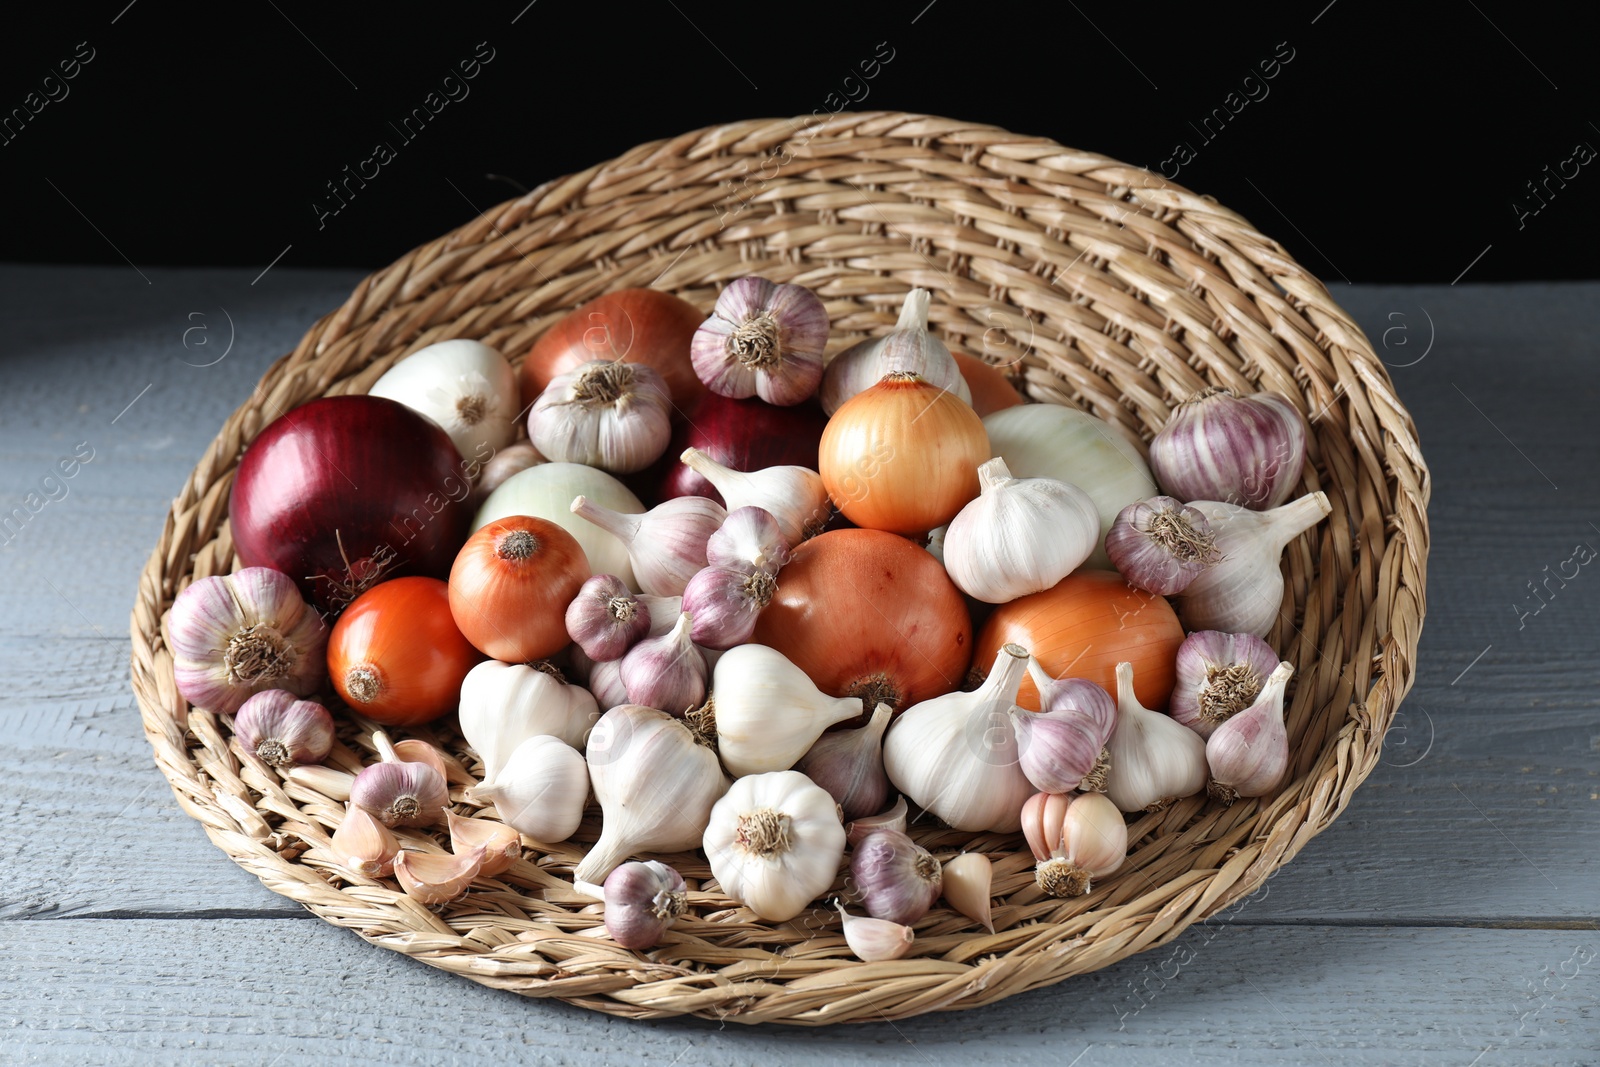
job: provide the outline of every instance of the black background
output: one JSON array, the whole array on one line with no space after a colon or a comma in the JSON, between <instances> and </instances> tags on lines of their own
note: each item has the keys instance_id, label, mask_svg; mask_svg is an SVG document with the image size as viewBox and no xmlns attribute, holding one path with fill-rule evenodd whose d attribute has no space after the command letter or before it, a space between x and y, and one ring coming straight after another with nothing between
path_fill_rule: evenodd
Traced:
<instances>
[{"instance_id":1,"label":"black background","mask_svg":"<svg viewBox=\"0 0 1600 1067\"><path fill-rule=\"evenodd\" d=\"M1525 186L1569 159L1579 141L1600 147L1591 34L1560 7L1485 0L1405 5L1364 0L1261 5L1055 3L1023 5L952 0L768 5L652 0L622 6L555 0L501 4L337 5L258 0L193 9L150 0L8 12L0 37L0 114L9 114L85 41L95 58L0 151L0 260L264 267L290 245L281 265L376 268L525 188L611 157L634 145L721 121L829 110L860 88L858 63L893 49L855 108L921 111L998 125L1158 169L1182 140L1196 150L1175 180L1238 210L1328 282L1442 282L1596 277L1589 242L1600 212L1600 161L1534 201ZM479 75L408 144L391 129L482 43L494 53ZM397 157L320 227L315 202L330 202L325 184L369 156L376 141L390 142ZM1245 105L1209 142L1194 129L1207 114L1264 87L1269 95ZM1260 62L1293 51L1271 82L1244 84Z\"/></svg>"}]
</instances>

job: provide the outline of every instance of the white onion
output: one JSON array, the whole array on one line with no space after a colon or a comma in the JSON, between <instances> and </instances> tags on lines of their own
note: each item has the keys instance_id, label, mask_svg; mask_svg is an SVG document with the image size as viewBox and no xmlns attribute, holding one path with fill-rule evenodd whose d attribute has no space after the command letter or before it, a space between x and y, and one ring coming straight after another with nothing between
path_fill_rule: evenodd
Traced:
<instances>
[{"instance_id":1,"label":"white onion","mask_svg":"<svg viewBox=\"0 0 1600 1067\"><path fill-rule=\"evenodd\" d=\"M638 590L627 546L614 535L571 512L572 500L580 495L611 510L633 515L646 511L640 500L615 477L594 468L572 463L544 463L516 473L492 492L480 507L473 524L474 531L497 519L515 515L527 515L550 520L573 535L585 552L592 573L616 575L634 591Z\"/></svg>"},{"instance_id":2,"label":"white onion","mask_svg":"<svg viewBox=\"0 0 1600 1067\"><path fill-rule=\"evenodd\" d=\"M395 400L434 421L447 432L463 459L482 463L513 441L520 400L515 373L500 352L475 340L456 339L432 344L400 360L371 387L368 394Z\"/></svg>"}]
</instances>

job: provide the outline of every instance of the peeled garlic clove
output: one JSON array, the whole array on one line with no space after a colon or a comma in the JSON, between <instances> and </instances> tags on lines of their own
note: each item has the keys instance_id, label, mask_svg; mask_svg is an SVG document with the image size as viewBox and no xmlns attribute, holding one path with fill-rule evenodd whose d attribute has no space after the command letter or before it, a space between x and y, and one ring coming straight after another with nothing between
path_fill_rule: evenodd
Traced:
<instances>
[{"instance_id":1,"label":"peeled garlic clove","mask_svg":"<svg viewBox=\"0 0 1600 1067\"><path fill-rule=\"evenodd\" d=\"M1099 545L1099 514L1092 499L1078 487L1048 478L1015 479L1002 458L992 458L978 467L980 495L967 503L947 526L942 545L942 558L953 582L967 595L989 603L1005 603L1028 594L1050 589L1084 562Z\"/></svg>"},{"instance_id":2,"label":"peeled garlic clove","mask_svg":"<svg viewBox=\"0 0 1600 1067\"><path fill-rule=\"evenodd\" d=\"M598 573L587 579L565 611L565 622L568 634L587 657L596 662L618 659L650 631L651 612L617 576Z\"/></svg>"},{"instance_id":3,"label":"peeled garlic clove","mask_svg":"<svg viewBox=\"0 0 1600 1067\"><path fill-rule=\"evenodd\" d=\"M730 511L721 526L706 542L707 565L736 567L741 564L749 564L766 570L775 575L788 560L790 547L772 513L760 507L747 506Z\"/></svg>"},{"instance_id":4,"label":"peeled garlic clove","mask_svg":"<svg viewBox=\"0 0 1600 1067\"><path fill-rule=\"evenodd\" d=\"M717 462L700 450L689 448L679 457L683 463L707 479L722 496L729 512L745 507L759 507L772 514L788 544L793 547L820 530L832 517L827 491L818 472L799 466L776 466L749 473L733 470Z\"/></svg>"},{"instance_id":5,"label":"peeled garlic clove","mask_svg":"<svg viewBox=\"0 0 1600 1067\"><path fill-rule=\"evenodd\" d=\"M655 708L679 716L702 703L706 694L707 667L704 656L691 640L693 617L686 612L681 614L672 631L660 637L645 639L630 649L620 662L619 676L630 703Z\"/></svg>"},{"instance_id":6,"label":"peeled garlic clove","mask_svg":"<svg viewBox=\"0 0 1600 1067\"><path fill-rule=\"evenodd\" d=\"M1278 667L1278 656L1266 642L1252 634L1233 634L1216 631L1198 631L1185 638L1176 655L1176 682L1169 705L1169 716L1207 739L1219 725L1255 702L1266 679Z\"/></svg>"},{"instance_id":7,"label":"peeled garlic clove","mask_svg":"<svg viewBox=\"0 0 1600 1067\"><path fill-rule=\"evenodd\" d=\"M1178 598L1177 609L1186 631L1215 630L1264 637L1278 617L1285 590L1280 561L1287 545L1332 512L1326 494L1317 492L1268 511L1254 511L1237 505L1197 499L1188 506L1202 513L1212 525L1220 560L1198 575Z\"/></svg>"},{"instance_id":8,"label":"peeled garlic clove","mask_svg":"<svg viewBox=\"0 0 1600 1067\"><path fill-rule=\"evenodd\" d=\"M493 803L503 823L544 844L567 840L581 823L589 792L588 769L581 755L558 738L542 735L527 739L515 750L495 778L470 788L465 795L472 804Z\"/></svg>"},{"instance_id":9,"label":"peeled garlic clove","mask_svg":"<svg viewBox=\"0 0 1600 1067\"><path fill-rule=\"evenodd\" d=\"M1122 663L1116 667L1118 712L1116 726L1107 744L1110 759L1105 794L1122 812L1158 811L1172 801L1195 794L1204 788L1208 775L1204 742L1192 731L1167 716L1141 707L1134 693L1132 664Z\"/></svg>"},{"instance_id":10,"label":"peeled garlic clove","mask_svg":"<svg viewBox=\"0 0 1600 1067\"><path fill-rule=\"evenodd\" d=\"M869 835L880 830L892 830L905 833L908 823L908 806L904 796L897 796L895 803L885 810L873 816L856 819L847 825L847 842L853 849Z\"/></svg>"},{"instance_id":11,"label":"peeled garlic clove","mask_svg":"<svg viewBox=\"0 0 1600 1067\"><path fill-rule=\"evenodd\" d=\"M718 297L712 314L691 338L690 357L697 375L712 392L737 399L755 396L777 406L793 406L811 397L823 375L823 354L830 324L822 301L806 287L793 284L776 284L754 275L732 280Z\"/></svg>"},{"instance_id":12,"label":"peeled garlic clove","mask_svg":"<svg viewBox=\"0 0 1600 1067\"><path fill-rule=\"evenodd\" d=\"M958 912L985 927L992 935L995 931L992 915L992 890L993 866L988 857L978 853L963 853L944 863L942 878L942 896Z\"/></svg>"},{"instance_id":13,"label":"peeled garlic clove","mask_svg":"<svg viewBox=\"0 0 1600 1067\"><path fill-rule=\"evenodd\" d=\"M1221 560L1210 524L1203 513L1171 497L1158 496L1126 506L1118 515L1105 539L1105 546L1112 563L1128 582L1139 589L1165 596L1180 594L1206 569Z\"/></svg>"},{"instance_id":14,"label":"peeled garlic clove","mask_svg":"<svg viewBox=\"0 0 1600 1067\"><path fill-rule=\"evenodd\" d=\"M579 495L571 503L572 512L614 535L626 546L636 578L642 590L652 595L665 596L681 595L690 578L707 565L706 544L726 518L725 508L708 498L691 496L670 499L641 514L626 514L603 507Z\"/></svg>"},{"instance_id":15,"label":"peeled garlic clove","mask_svg":"<svg viewBox=\"0 0 1600 1067\"><path fill-rule=\"evenodd\" d=\"M778 771L741 777L712 808L702 842L712 873L724 892L770 922L784 922L792 919L832 885L844 853L845 835L834 798L797 771Z\"/></svg>"},{"instance_id":16,"label":"peeled garlic clove","mask_svg":"<svg viewBox=\"0 0 1600 1067\"><path fill-rule=\"evenodd\" d=\"M845 820L853 820L881 810L890 787L883 767L882 738L893 716L888 704L879 703L867 724L859 728L824 732L794 767L832 795L839 804Z\"/></svg>"},{"instance_id":17,"label":"peeled garlic clove","mask_svg":"<svg viewBox=\"0 0 1600 1067\"><path fill-rule=\"evenodd\" d=\"M299 699L288 690L265 690L247 698L234 715L234 732L241 745L269 765L282 768L296 764L316 764L326 758L334 742L334 723L331 715L321 704Z\"/></svg>"},{"instance_id":18,"label":"peeled garlic clove","mask_svg":"<svg viewBox=\"0 0 1600 1067\"><path fill-rule=\"evenodd\" d=\"M603 888L605 904L604 919L606 930L621 947L637 950L655 947L662 935L687 908L685 881L675 869L656 860L621 864L607 876Z\"/></svg>"},{"instance_id":19,"label":"peeled garlic clove","mask_svg":"<svg viewBox=\"0 0 1600 1067\"><path fill-rule=\"evenodd\" d=\"M1231 805L1237 798L1264 796L1280 784L1287 770L1289 753L1287 730L1284 720L1284 691L1294 667L1286 661L1278 664L1251 705L1216 728L1206 743L1206 754L1212 777L1207 787L1209 797Z\"/></svg>"},{"instance_id":20,"label":"peeled garlic clove","mask_svg":"<svg viewBox=\"0 0 1600 1067\"><path fill-rule=\"evenodd\" d=\"M1116 706L1108 694L1096 683L1074 678L1051 679L1035 660L1030 661L1029 670L1041 694L1041 712L1035 713L1018 708L1013 714L1018 740L1020 769L1035 788L1052 793L1104 790L1110 755L1106 747L1116 723Z\"/></svg>"},{"instance_id":21,"label":"peeled garlic clove","mask_svg":"<svg viewBox=\"0 0 1600 1067\"><path fill-rule=\"evenodd\" d=\"M591 361L552 379L529 412L529 436L534 446L550 460L581 464L616 473L630 473L644 469L660 457L670 440L672 407L669 390L660 374L647 365L617 361Z\"/></svg>"},{"instance_id":22,"label":"peeled garlic clove","mask_svg":"<svg viewBox=\"0 0 1600 1067\"><path fill-rule=\"evenodd\" d=\"M351 786L350 803L367 810L387 826L424 826L438 822L449 802L446 780L434 768L424 763L385 761L364 767Z\"/></svg>"},{"instance_id":23,"label":"peeled garlic clove","mask_svg":"<svg viewBox=\"0 0 1600 1067\"><path fill-rule=\"evenodd\" d=\"M867 912L873 917L903 924L914 923L925 915L942 891L943 869L929 852L918 845L902 832L882 829L869 835L856 846L852 855L850 868L857 894Z\"/></svg>"},{"instance_id":24,"label":"peeled garlic clove","mask_svg":"<svg viewBox=\"0 0 1600 1067\"><path fill-rule=\"evenodd\" d=\"M895 328L884 336L866 339L839 353L826 367L820 391L820 398L824 412L831 416L845 401L875 385L891 372L911 372L938 388L954 392L970 405L971 393L956 361L945 344L930 332L928 318L931 296L928 290L917 287L905 296Z\"/></svg>"},{"instance_id":25,"label":"peeled garlic clove","mask_svg":"<svg viewBox=\"0 0 1600 1067\"><path fill-rule=\"evenodd\" d=\"M520 834L513 826L487 819L469 818L447 811L447 816L452 852L458 855L467 854L478 848L484 849L484 857L479 874L486 877L492 877L508 869L522 854Z\"/></svg>"},{"instance_id":26,"label":"peeled garlic clove","mask_svg":"<svg viewBox=\"0 0 1600 1067\"><path fill-rule=\"evenodd\" d=\"M472 667L461 685L459 720L462 734L484 763L484 778L493 780L513 751L528 737L554 735L579 750L600 713L590 692L582 687L566 684L560 677L530 665L510 664L489 660Z\"/></svg>"},{"instance_id":27,"label":"peeled garlic clove","mask_svg":"<svg viewBox=\"0 0 1600 1067\"><path fill-rule=\"evenodd\" d=\"M682 610L692 618L691 638L695 644L717 650L726 650L749 641L761 612L771 601L778 587L773 572L749 563L727 566L706 566L692 578L683 592Z\"/></svg>"},{"instance_id":28,"label":"peeled garlic clove","mask_svg":"<svg viewBox=\"0 0 1600 1067\"><path fill-rule=\"evenodd\" d=\"M845 940L853 953L864 962L879 962L901 958L909 952L914 942L914 932L911 927L887 920L849 915L837 900L836 906L841 916Z\"/></svg>"},{"instance_id":29,"label":"peeled garlic clove","mask_svg":"<svg viewBox=\"0 0 1600 1067\"><path fill-rule=\"evenodd\" d=\"M484 849L479 847L463 855L443 854L431 854L408 850L401 851L395 859L394 874L407 895L428 906L445 904L463 894L480 871L485 855Z\"/></svg>"},{"instance_id":30,"label":"peeled garlic clove","mask_svg":"<svg viewBox=\"0 0 1600 1067\"><path fill-rule=\"evenodd\" d=\"M1036 880L1041 889L1055 897L1076 897L1090 892L1093 879L1114 873L1125 861L1128 846L1126 824L1120 811L1103 795L1096 793L1067 795L1040 793L1029 799L1022 816L1024 834L1037 861Z\"/></svg>"},{"instance_id":31,"label":"peeled garlic clove","mask_svg":"<svg viewBox=\"0 0 1600 1067\"><path fill-rule=\"evenodd\" d=\"M715 677L717 748L728 771L737 777L794 767L829 726L857 717L863 712L863 701L858 697L830 697L820 691L807 675L776 650L763 645L745 644L727 651L718 662Z\"/></svg>"},{"instance_id":32,"label":"peeled garlic clove","mask_svg":"<svg viewBox=\"0 0 1600 1067\"><path fill-rule=\"evenodd\" d=\"M399 844L395 836L384 824L363 808L352 805L347 808L344 818L332 836L331 845L336 861L351 871L367 878L387 877L392 871Z\"/></svg>"},{"instance_id":33,"label":"peeled garlic clove","mask_svg":"<svg viewBox=\"0 0 1600 1067\"><path fill-rule=\"evenodd\" d=\"M1163 429L1152 440L1149 451L1150 467L1165 493L1187 500L1225 501L1256 510L1271 509L1285 502L1299 482L1305 460L1306 428L1302 415L1288 399L1276 393L1265 392L1243 397L1228 389L1210 387L1176 406Z\"/></svg>"}]
</instances>

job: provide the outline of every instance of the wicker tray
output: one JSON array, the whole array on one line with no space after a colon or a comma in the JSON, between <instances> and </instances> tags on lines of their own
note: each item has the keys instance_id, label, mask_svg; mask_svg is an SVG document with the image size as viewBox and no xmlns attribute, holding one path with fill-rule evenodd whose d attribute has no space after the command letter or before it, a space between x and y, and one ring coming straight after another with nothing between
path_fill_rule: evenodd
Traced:
<instances>
[{"instance_id":1,"label":"wicker tray","mask_svg":"<svg viewBox=\"0 0 1600 1067\"><path fill-rule=\"evenodd\" d=\"M1367 339L1317 279L1235 213L1138 167L987 126L896 112L734 123L655 142L499 206L362 281L344 305L318 321L225 424L178 496L143 575L132 615L132 681L155 757L181 804L223 851L277 892L374 943L487 985L639 1019L686 1013L745 1022L875 1021L973 1007L1090 971L1169 940L1248 893L1334 820L1378 760L1383 734L1411 683L1424 603L1429 478L1411 421ZM788 924L765 925L715 890L703 858L674 859L691 885L691 912L653 952L624 951L604 937L598 910L563 884L599 824L593 812L573 842L536 852L442 910L420 907L391 881L352 880L329 862L327 847L344 805L241 756L221 720L178 697L163 627L166 609L188 581L236 568L225 508L240 451L280 412L321 394L362 392L401 356L446 337L477 338L516 358L561 314L605 290L653 284L709 310L719 284L748 272L809 285L823 297L834 325L833 349L889 326L908 287L933 289L935 328L955 347L1021 367L1033 400L1077 405L1147 441L1176 401L1209 384L1278 390L1298 402L1312 426L1304 489L1327 492L1332 518L1290 548L1285 565L1295 618L1268 638L1298 668L1288 720L1294 752L1290 782L1276 797L1222 807L1194 797L1133 823L1128 863L1087 897L1063 902L1040 894L1021 835L971 835L924 827L913 834L939 856L979 849L995 859L996 933L989 935L941 905L918 924L914 955L891 963L862 964L846 950L836 916L821 906ZM370 756L370 725L347 718L330 764L352 770ZM426 735L473 767L452 720ZM410 831L409 844L437 850L436 838Z\"/></svg>"}]
</instances>

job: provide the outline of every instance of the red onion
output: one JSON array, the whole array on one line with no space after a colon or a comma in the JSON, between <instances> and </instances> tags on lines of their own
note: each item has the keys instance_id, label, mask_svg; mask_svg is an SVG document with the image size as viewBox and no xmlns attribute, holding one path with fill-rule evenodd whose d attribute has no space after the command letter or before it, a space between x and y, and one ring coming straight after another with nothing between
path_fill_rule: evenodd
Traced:
<instances>
[{"instance_id":1,"label":"red onion","mask_svg":"<svg viewBox=\"0 0 1600 1067\"><path fill-rule=\"evenodd\" d=\"M697 448L719 463L745 473L773 466L796 465L817 470L818 444L827 420L813 400L791 407L778 407L756 398L732 399L709 392L678 424L662 460L627 483L647 502L686 496L705 496L722 505L726 502L708 481L682 464L678 457L689 447Z\"/></svg>"},{"instance_id":2,"label":"red onion","mask_svg":"<svg viewBox=\"0 0 1600 1067\"><path fill-rule=\"evenodd\" d=\"M468 533L472 513L466 503L472 487L463 461L444 429L394 400L351 394L317 399L284 414L262 432L243 455L231 493L229 511L234 546L246 566L267 566L287 573L318 608L335 614L373 584L405 574L445 579Z\"/></svg>"}]
</instances>

